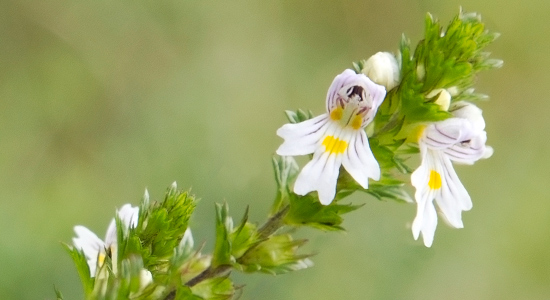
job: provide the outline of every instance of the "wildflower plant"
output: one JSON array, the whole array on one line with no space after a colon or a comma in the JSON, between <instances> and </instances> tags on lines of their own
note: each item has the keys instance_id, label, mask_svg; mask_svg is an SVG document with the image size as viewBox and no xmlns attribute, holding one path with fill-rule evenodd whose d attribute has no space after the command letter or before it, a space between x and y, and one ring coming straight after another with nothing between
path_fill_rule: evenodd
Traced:
<instances>
[{"instance_id":1,"label":"wildflower plant","mask_svg":"<svg viewBox=\"0 0 550 300\"><path fill-rule=\"evenodd\" d=\"M416 240L422 234L425 246L432 246L438 218L436 213L452 227L463 228L461 213L472 208L472 199L453 168L453 163L471 164L492 154L492 148L486 145L487 136L481 110L474 104L487 97L474 91L475 79L479 71L501 67L502 61L490 58L484 48L499 36L485 29L478 14L461 12L444 28L428 13L425 22L425 36L413 50L409 39L402 37L398 53L380 52L363 61L353 63L353 68L343 68L328 87L324 114L315 117L310 110L287 111L288 124L283 125L275 132L283 139L273 158L273 166L277 188L274 201L266 221L261 226L249 220L247 208L239 222L234 222L226 202L215 206L215 239L212 253L202 253L202 244L195 243L188 225L196 204L195 196L173 184L167 191L163 200L154 201L145 193L138 208L124 205L115 216L104 242L83 226L74 227L77 237L64 246L73 259L82 282L86 299L232 299L241 289L231 281L231 272L282 274L313 266L311 255L300 250L307 240L293 238L295 228L306 226L326 231L342 231L343 214L359 209L361 204L344 203L344 198L357 191L382 199L391 200L416 205L417 214L412 225L413 236ZM292 156L309 155L310 159L301 169ZM410 166L407 161L414 156L419 157L420 164ZM415 188L414 197L410 197L407 186ZM63 298L61 292L56 291L59 300Z\"/></svg>"}]
</instances>

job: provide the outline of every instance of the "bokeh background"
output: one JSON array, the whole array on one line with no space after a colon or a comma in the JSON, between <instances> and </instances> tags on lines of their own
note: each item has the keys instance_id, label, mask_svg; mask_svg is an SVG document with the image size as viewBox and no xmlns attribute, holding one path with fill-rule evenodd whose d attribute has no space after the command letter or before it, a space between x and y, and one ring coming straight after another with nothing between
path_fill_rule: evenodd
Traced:
<instances>
[{"instance_id":1,"label":"bokeh background","mask_svg":"<svg viewBox=\"0 0 550 300\"><path fill-rule=\"evenodd\" d=\"M145 188L158 200L173 180L202 198L191 224L197 242L207 241L206 249L212 249L214 202L228 201L232 213L238 220L249 203L252 220L263 221L275 193L270 157L281 142L274 131L286 122L284 109L308 108L321 114L327 89L335 74L378 51L396 51L403 32L415 43L422 37L425 13L429 11L446 24L462 7L481 13L488 27L503 34L488 50L505 62L503 69L481 72L476 89L491 96L491 101L480 103L485 115L490 144L496 149L493 157L472 167L457 167L458 174L474 200L474 210L463 214L465 228L457 231L440 223L432 249L413 239L409 227L415 215L415 205L381 202L360 193L350 199L366 206L346 217L347 233L326 233L305 229L299 235L310 239L307 250L317 253L314 268L282 276L234 274L236 283L246 285L242 299L550 299L550 234L549 163L550 101L546 98L550 79L550 25L547 21L550 5L547 0L519 1L440 1L436 0L312 1L128 1L2 0L0 4L0 299L54 299L54 284L70 299L83 298L77 272L60 242L71 242L73 225L83 224L102 236L116 208L127 202L138 204Z\"/></svg>"}]
</instances>

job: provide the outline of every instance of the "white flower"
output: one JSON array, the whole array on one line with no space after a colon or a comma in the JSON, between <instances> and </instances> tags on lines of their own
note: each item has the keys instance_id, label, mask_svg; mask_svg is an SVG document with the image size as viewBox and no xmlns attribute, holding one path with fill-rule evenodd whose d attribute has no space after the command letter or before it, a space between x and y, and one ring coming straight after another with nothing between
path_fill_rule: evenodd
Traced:
<instances>
[{"instance_id":1,"label":"white flower","mask_svg":"<svg viewBox=\"0 0 550 300\"><path fill-rule=\"evenodd\" d=\"M373 119L386 94L384 87L376 84L363 74L357 74L349 68L335 78L328 91L326 102L326 113L312 119L296 124L286 124L277 130L277 134L284 139L284 143L277 149L277 154L289 156L313 154L313 158L303 169L297 177L294 187L294 192L299 195L304 195L312 191L318 191L320 202L325 205L330 204L334 198L336 190L336 185L340 166L343 165L350 175L364 188L368 188L368 179L380 180L380 168L369 147L367 136L364 129Z\"/></svg>"},{"instance_id":2,"label":"white flower","mask_svg":"<svg viewBox=\"0 0 550 300\"><path fill-rule=\"evenodd\" d=\"M472 202L468 193L460 181L453 167L452 162L467 164L472 164L481 158L488 158L492 153L492 148L485 145L486 141L485 123L481 114L481 110L472 104L465 102L457 102L451 106L450 111L454 117L438 122L432 123L425 128L419 140L419 144L422 160L420 167L414 171L411 177L412 184L416 189L415 197L417 204L417 214L412 226L413 235L416 240L422 232L424 243L428 248L432 245L437 223L437 214L433 201L435 200L440 211L448 223L454 228L462 228L461 212L472 209Z\"/></svg>"},{"instance_id":3,"label":"white flower","mask_svg":"<svg viewBox=\"0 0 550 300\"><path fill-rule=\"evenodd\" d=\"M73 227L77 237L73 238L73 243L76 249L82 249L87 260L89 267L91 276L94 277L98 266L102 266L106 257L107 250L111 250L111 253L116 253L117 241L117 232L115 219L113 219L108 228L106 234L105 241L101 240L98 236L85 227L80 225ZM139 207L133 207L129 204L124 204L117 213L125 229L136 227L138 223L139 211Z\"/></svg>"},{"instance_id":4,"label":"white flower","mask_svg":"<svg viewBox=\"0 0 550 300\"><path fill-rule=\"evenodd\" d=\"M385 86L387 91L389 91L399 84L400 76L400 71L398 63L394 55L388 52L378 52L372 56L366 61L364 66L361 72L371 79L375 83Z\"/></svg>"}]
</instances>

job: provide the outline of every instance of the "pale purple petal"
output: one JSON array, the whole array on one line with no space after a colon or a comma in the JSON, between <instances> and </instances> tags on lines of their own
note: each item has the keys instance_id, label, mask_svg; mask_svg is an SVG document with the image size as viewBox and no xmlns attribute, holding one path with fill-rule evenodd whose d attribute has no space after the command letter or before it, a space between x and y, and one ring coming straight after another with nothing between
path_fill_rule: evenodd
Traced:
<instances>
[{"instance_id":1,"label":"pale purple petal","mask_svg":"<svg viewBox=\"0 0 550 300\"><path fill-rule=\"evenodd\" d=\"M476 132L471 132L465 132L461 137L462 142L457 143L444 150L445 154L447 154L451 160L459 163L466 164L472 164L476 161L482 158L487 151L485 143L486 143L486 131Z\"/></svg>"},{"instance_id":2,"label":"pale purple petal","mask_svg":"<svg viewBox=\"0 0 550 300\"><path fill-rule=\"evenodd\" d=\"M449 109L449 112L451 112L455 118L460 118L467 119L472 125L473 131L480 131L484 130L485 126L485 122L482 116L482 110L473 104L465 101L459 101L453 103Z\"/></svg>"},{"instance_id":3,"label":"pale purple petal","mask_svg":"<svg viewBox=\"0 0 550 300\"><path fill-rule=\"evenodd\" d=\"M326 111L329 112L337 106L337 100L338 94L341 88L352 83L357 80L359 74L355 73L352 69L346 69L340 74L335 77L332 83L329 88L327 95L326 104Z\"/></svg>"}]
</instances>

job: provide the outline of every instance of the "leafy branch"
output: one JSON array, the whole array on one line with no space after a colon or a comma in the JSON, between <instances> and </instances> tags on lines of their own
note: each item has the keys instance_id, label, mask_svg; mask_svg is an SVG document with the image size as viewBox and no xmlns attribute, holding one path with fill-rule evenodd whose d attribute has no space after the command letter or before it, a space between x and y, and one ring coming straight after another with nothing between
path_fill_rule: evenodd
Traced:
<instances>
[{"instance_id":1,"label":"leafy branch","mask_svg":"<svg viewBox=\"0 0 550 300\"><path fill-rule=\"evenodd\" d=\"M188 224L196 206L195 197L186 191L178 189L175 183L168 189L162 201L151 201L148 192L142 197L139 209L136 224L128 220L134 217L120 211L115 218L116 232L112 232L114 240L105 239L93 250L64 245L74 262L87 299L217 299L232 299L237 289L230 277L232 271L251 273L259 272L278 275L312 266L311 255L299 253L307 240L294 239L292 235L296 228L306 226L326 231L342 231L343 215L363 206L342 202L344 198L357 191L367 193L380 200L388 199L403 202L413 202L405 189L404 175L410 174L412 170L407 164L408 157L418 153L415 138L416 131L425 123L447 119L450 114L440 108L439 98L445 93L452 95L453 101L464 100L474 101L485 97L474 92L473 85L478 71L499 67L503 62L489 58L489 53L483 49L499 36L487 31L478 15L461 11L445 29L428 13L425 22L425 38L412 50L409 40L403 37L400 44L399 83L389 91L372 124L367 129L370 147L381 169L381 180L369 183L368 189L362 188L344 169L340 168L334 201L329 205L321 205L316 191L300 196L293 192L292 187L300 168L292 157L277 156L272 159L277 188L275 198L267 219L260 228L248 219L248 207L240 221L235 227L227 203L215 205L215 242L212 254L201 254L202 246L196 247ZM300 123L314 117L310 111L286 111L290 123ZM365 72L366 60L353 64L357 72ZM56 290L57 299L63 299L62 293Z\"/></svg>"}]
</instances>

